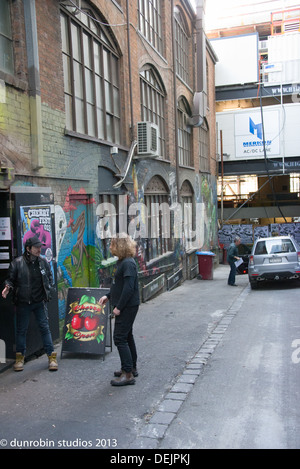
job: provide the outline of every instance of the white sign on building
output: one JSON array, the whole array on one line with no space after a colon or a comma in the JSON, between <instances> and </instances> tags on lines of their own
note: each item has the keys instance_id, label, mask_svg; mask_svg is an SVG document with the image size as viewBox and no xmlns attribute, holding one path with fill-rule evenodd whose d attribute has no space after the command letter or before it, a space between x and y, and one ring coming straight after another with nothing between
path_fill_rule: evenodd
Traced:
<instances>
[{"instance_id":1,"label":"white sign on building","mask_svg":"<svg viewBox=\"0 0 300 469\"><path fill-rule=\"evenodd\" d=\"M259 79L259 66L258 47L259 37L257 33L228 37L224 37L210 40L213 48L218 58L215 68L215 86L229 86L238 84L257 83Z\"/></svg>"},{"instance_id":2,"label":"white sign on building","mask_svg":"<svg viewBox=\"0 0 300 469\"><path fill-rule=\"evenodd\" d=\"M280 155L280 122L279 109L275 110L263 110L263 120L262 118L260 110L254 111L236 113L234 122L235 128L235 151L236 157L246 159L250 157L264 157L264 146L265 148L267 157Z\"/></svg>"}]
</instances>

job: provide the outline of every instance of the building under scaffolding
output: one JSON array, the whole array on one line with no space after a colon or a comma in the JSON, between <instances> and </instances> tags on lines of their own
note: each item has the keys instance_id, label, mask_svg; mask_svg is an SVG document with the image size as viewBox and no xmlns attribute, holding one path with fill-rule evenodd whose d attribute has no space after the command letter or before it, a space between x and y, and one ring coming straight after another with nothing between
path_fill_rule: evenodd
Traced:
<instances>
[{"instance_id":1,"label":"building under scaffolding","mask_svg":"<svg viewBox=\"0 0 300 469\"><path fill-rule=\"evenodd\" d=\"M216 99L219 164L219 175L218 190L220 223L255 223L261 225L274 223L298 221L299 213L300 167L300 8L294 2L255 2L229 6L222 18L217 19L220 28L207 32L219 60L216 69Z\"/></svg>"}]
</instances>

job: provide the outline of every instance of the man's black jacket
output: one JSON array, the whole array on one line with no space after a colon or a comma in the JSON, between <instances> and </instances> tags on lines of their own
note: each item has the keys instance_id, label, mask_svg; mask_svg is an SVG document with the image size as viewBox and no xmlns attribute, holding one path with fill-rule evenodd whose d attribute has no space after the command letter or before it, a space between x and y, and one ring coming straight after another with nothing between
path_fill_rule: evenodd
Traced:
<instances>
[{"instance_id":1,"label":"man's black jacket","mask_svg":"<svg viewBox=\"0 0 300 469\"><path fill-rule=\"evenodd\" d=\"M4 283L13 289L13 295L14 303L31 303L31 282L28 264L29 262L26 254L23 255L13 260L10 265L8 272L8 277ZM51 292L53 289L53 277L48 262L44 258L38 257L38 263L42 278L44 301L49 301L51 298Z\"/></svg>"}]
</instances>

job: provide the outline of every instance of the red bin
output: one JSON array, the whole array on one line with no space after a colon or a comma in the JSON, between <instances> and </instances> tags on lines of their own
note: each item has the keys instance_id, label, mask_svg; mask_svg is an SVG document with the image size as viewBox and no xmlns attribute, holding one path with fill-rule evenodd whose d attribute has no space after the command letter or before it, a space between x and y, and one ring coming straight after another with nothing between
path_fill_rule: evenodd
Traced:
<instances>
[{"instance_id":1,"label":"red bin","mask_svg":"<svg viewBox=\"0 0 300 469\"><path fill-rule=\"evenodd\" d=\"M215 254L213 252L207 251L197 251L196 253L198 257L198 261L199 275L201 279L206 280L212 280L213 278L213 263Z\"/></svg>"}]
</instances>

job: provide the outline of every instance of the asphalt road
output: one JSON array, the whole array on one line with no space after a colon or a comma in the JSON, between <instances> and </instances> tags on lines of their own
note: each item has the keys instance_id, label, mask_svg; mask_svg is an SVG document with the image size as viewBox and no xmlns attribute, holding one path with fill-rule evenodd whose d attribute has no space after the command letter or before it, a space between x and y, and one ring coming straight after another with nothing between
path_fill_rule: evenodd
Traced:
<instances>
[{"instance_id":1,"label":"asphalt road","mask_svg":"<svg viewBox=\"0 0 300 469\"><path fill-rule=\"evenodd\" d=\"M208 337L232 303L239 295L248 282L244 275L240 280L241 286L230 290L227 284L229 266L219 266L214 273L214 279L210 281L193 280L184 282L180 287L160 295L141 305L134 326L134 333L137 345L139 375L134 386L128 386L121 388L112 387L109 382L113 377L113 371L120 368L118 353L114 346L106 355L105 360L90 356L65 354L63 359L59 359L59 370L51 374L47 369L47 359L44 355L25 364L24 371L17 373L9 369L0 374L0 443L3 448L24 447L29 444L35 444L38 449L43 443L51 447L76 447L90 442L94 449L100 441L101 447L122 449L151 447L157 445L158 441L154 438L144 439L139 437L162 401L194 355ZM58 357L61 346L57 346Z\"/></svg>"},{"instance_id":2,"label":"asphalt road","mask_svg":"<svg viewBox=\"0 0 300 469\"><path fill-rule=\"evenodd\" d=\"M5 448L25 447L74 448L136 449L153 448L161 449L242 448L300 448L300 422L299 400L300 386L300 329L299 306L300 294L299 281L290 286L277 284L254 291L249 289L247 276L237 276L238 287L227 287L228 266L220 266L216 270L212 281L188 280L181 286L141 305L134 328L139 358L138 362L139 374L135 385L118 388L110 386L114 370L119 368L119 358L115 347L106 355L105 360L89 356L68 356L59 361L59 371L51 374L47 369L47 360L44 355L27 363L23 372L16 373L9 369L0 374L0 447ZM203 348L212 347L207 360L201 360ZM217 345L213 345L218 328L221 332ZM183 392L173 392L178 385L188 389ZM169 423L160 422L158 418L170 418ZM187 379L189 384L181 383Z\"/></svg>"},{"instance_id":3,"label":"asphalt road","mask_svg":"<svg viewBox=\"0 0 300 469\"><path fill-rule=\"evenodd\" d=\"M170 425L159 448L262 449L300 449L300 294L299 281L292 284L278 283L262 287L256 291L249 290L241 306L203 372L196 382L188 398L184 403L178 415Z\"/></svg>"}]
</instances>

